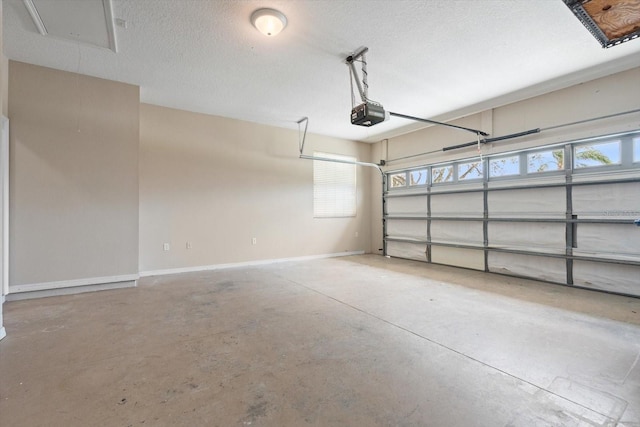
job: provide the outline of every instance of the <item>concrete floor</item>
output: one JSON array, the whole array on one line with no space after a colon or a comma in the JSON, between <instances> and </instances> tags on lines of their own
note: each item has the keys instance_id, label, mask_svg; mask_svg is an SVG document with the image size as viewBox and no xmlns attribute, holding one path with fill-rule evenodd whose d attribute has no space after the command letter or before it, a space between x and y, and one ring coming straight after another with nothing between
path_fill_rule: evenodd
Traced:
<instances>
[{"instance_id":1,"label":"concrete floor","mask_svg":"<svg viewBox=\"0 0 640 427\"><path fill-rule=\"evenodd\" d=\"M369 255L147 278L134 288L5 303L6 338L0 342L0 426L304 426L640 426L640 300L445 267Z\"/></svg>"}]
</instances>

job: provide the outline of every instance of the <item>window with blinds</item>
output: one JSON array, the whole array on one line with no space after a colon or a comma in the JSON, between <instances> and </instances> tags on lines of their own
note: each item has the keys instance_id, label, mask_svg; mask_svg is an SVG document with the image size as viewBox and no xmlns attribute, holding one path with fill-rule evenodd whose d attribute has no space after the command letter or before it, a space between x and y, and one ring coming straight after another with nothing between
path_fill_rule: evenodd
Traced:
<instances>
[{"instance_id":1,"label":"window with blinds","mask_svg":"<svg viewBox=\"0 0 640 427\"><path fill-rule=\"evenodd\" d=\"M313 163L314 177L314 217L319 218L346 217L355 217L357 201L356 194L356 165L354 164L315 160ZM334 154L318 152L314 152L314 156L317 157L348 162L355 162L357 158Z\"/></svg>"}]
</instances>

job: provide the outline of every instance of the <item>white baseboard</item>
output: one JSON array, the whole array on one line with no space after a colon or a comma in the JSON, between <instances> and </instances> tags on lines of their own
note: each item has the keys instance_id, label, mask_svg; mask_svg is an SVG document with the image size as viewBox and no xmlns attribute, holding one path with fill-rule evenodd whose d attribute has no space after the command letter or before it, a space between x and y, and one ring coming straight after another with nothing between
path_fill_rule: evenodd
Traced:
<instances>
[{"instance_id":1,"label":"white baseboard","mask_svg":"<svg viewBox=\"0 0 640 427\"><path fill-rule=\"evenodd\" d=\"M9 287L9 295L16 293L30 292L48 290L67 288L75 288L84 286L109 284L123 282L137 281L139 278L139 274L130 274L128 275L97 277L62 281L37 283L33 284L15 285Z\"/></svg>"},{"instance_id":2,"label":"white baseboard","mask_svg":"<svg viewBox=\"0 0 640 427\"><path fill-rule=\"evenodd\" d=\"M13 301L28 298L35 298L93 291L136 286L137 280L142 277L195 272L265 265L286 262L312 260L357 255L362 255L366 251L361 250L357 251L349 251L337 253L285 258L262 260L210 265L146 271L136 274L100 277L19 285L9 286L9 292L6 296L6 301Z\"/></svg>"},{"instance_id":3,"label":"white baseboard","mask_svg":"<svg viewBox=\"0 0 640 427\"><path fill-rule=\"evenodd\" d=\"M215 270L232 268L256 266L293 261L302 261L329 258L356 255L361 255L365 253L362 249L361 251L353 251L328 254L305 256L300 257L284 258L264 260L251 261L235 263L219 264L203 266L188 267L147 271L140 272L140 277L156 276L161 275L176 274Z\"/></svg>"},{"instance_id":4,"label":"white baseboard","mask_svg":"<svg viewBox=\"0 0 640 427\"><path fill-rule=\"evenodd\" d=\"M6 296L8 301L16 301L30 299L42 298L56 296L69 295L92 292L128 288L137 287L137 281L133 280L134 281L125 281L113 283L109 283L90 285L86 285L74 287L68 287L53 289L38 290L34 291L12 293Z\"/></svg>"},{"instance_id":5,"label":"white baseboard","mask_svg":"<svg viewBox=\"0 0 640 427\"><path fill-rule=\"evenodd\" d=\"M3 325L3 316L2 309L3 311L2 305L3 305L5 301L5 296L1 294L0 295L0 340L2 340L5 336L6 338L6 330L4 326Z\"/></svg>"}]
</instances>

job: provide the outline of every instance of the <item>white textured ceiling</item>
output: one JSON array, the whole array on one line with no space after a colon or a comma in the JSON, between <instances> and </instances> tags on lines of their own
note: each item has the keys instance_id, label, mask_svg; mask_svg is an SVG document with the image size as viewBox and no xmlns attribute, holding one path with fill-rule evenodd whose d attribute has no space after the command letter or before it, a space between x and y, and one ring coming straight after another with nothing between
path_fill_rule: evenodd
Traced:
<instances>
[{"instance_id":1,"label":"white textured ceiling","mask_svg":"<svg viewBox=\"0 0 640 427\"><path fill-rule=\"evenodd\" d=\"M387 110L427 118L445 120L532 96L634 67L640 66L640 39L604 50L560 0L383 0L113 0L113 18L125 20L128 28L115 27L119 53L39 35L21 0L4 0L4 52L9 59L140 85L142 102L284 127L297 128L296 121L308 115L310 132L344 138L374 142L424 125L394 117L369 129L350 125L351 104L348 69L343 60L360 46L368 46L370 98L382 103ZM263 37L248 21L252 11L262 7L276 8L288 17L288 27L276 38Z\"/></svg>"}]
</instances>

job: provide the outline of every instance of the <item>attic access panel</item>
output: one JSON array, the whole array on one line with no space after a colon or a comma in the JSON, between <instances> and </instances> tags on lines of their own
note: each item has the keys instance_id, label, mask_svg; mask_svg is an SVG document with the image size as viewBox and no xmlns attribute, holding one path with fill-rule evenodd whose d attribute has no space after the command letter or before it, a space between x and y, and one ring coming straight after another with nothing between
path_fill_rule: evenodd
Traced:
<instances>
[{"instance_id":1,"label":"attic access panel","mask_svg":"<svg viewBox=\"0 0 640 427\"><path fill-rule=\"evenodd\" d=\"M640 36L640 0L563 0L575 15L599 42L603 48L608 48L636 38Z\"/></svg>"},{"instance_id":2,"label":"attic access panel","mask_svg":"<svg viewBox=\"0 0 640 427\"><path fill-rule=\"evenodd\" d=\"M78 43L82 43L111 50L117 53L112 4L112 0L23 0L24 5L31 17L38 31L41 35Z\"/></svg>"}]
</instances>

